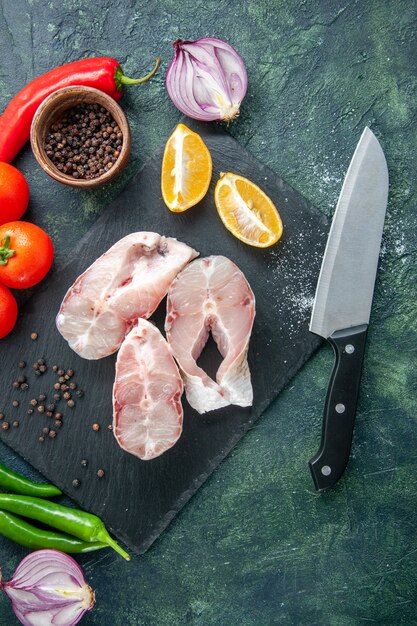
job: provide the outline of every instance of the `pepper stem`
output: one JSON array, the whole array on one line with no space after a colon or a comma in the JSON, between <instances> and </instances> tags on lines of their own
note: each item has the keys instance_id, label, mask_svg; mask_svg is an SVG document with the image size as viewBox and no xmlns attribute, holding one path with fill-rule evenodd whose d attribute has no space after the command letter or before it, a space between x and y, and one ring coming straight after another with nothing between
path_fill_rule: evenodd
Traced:
<instances>
[{"instance_id":1,"label":"pepper stem","mask_svg":"<svg viewBox=\"0 0 417 626\"><path fill-rule=\"evenodd\" d=\"M156 57L154 68L146 76L137 79L128 77L124 75L120 67L116 67L116 75L115 77L118 90L121 90L123 85L127 85L140 84L145 82L152 78L158 69L161 61L160 57Z\"/></svg>"},{"instance_id":2,"label":"pepper stem","mask_svg":"<svg viewBox=\"0 0 417 626\"><path fill-rule=\"evenodd\" d=\"M119 546L119 544L112 538L104 527L96 534L95 540L102 542L111 547L122 556L125 560L130 561L131 558L129 554Z\"/></svg>"},{"instance_id":3,"label":"pepper stem","mask_svg":"<svg viewBox=\"0 0 417 626\"><path fill-rule=\"evenodd\" d=\"M2 266L7 265L9 258L11 258L14 254L15 256L16 251L10 249L10 236L6 236L0 244L0 266Z\"/></svg>"}]
</instances>

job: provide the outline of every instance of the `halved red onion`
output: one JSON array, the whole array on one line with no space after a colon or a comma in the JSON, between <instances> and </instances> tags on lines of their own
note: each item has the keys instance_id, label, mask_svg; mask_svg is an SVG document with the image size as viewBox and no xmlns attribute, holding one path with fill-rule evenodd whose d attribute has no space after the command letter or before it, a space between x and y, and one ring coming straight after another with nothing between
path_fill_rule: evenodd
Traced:
<instances>
[{"instance_id":1,"label":"halved red onion","mask_svg":"<svg viewBox=\"0 0 417 626\"><path fill-rule=\"evenodd\" d=\"M194 41L179 40L173 43L175 55L169 66L166 77L166 84L169 95L175 106L186 115L194 119L205 121L229 121L239 115L240 105L247 91L247 75L245 66L242 58L232 46L225 42L215 38L204 38Z\"/></svg>"},{"instance_id":2,"label":"halved red onion","mask_svg":"<svg viewBox=\"0 0 417 626\"><path fill-rule=\"evenodd\" d=\"M68 555L55 550L40 550L31 553L23 559L17 568L13 577L8 582L0 580L0 586L8 596L11 601L15 615L24 626L48 626L52 624L62 626L75 626L81 619L85 612L89 610L94 606L95 600L94 592L84 579L83 571L74 559Z\"/></svg>"}]
</instances>

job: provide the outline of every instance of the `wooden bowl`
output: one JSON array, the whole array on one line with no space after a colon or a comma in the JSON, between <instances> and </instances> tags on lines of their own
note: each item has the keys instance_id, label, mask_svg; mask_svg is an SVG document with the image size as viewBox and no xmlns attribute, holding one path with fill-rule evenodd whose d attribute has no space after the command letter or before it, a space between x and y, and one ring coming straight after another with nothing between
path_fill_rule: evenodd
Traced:
<instances>
[{"instance_id":1,"label":"wooden bowl","mask_svg":"<svg viewBox=\"0 0 417 626\"><path fill-rule=\"evenodd\" d=\"M109 96L103 92L93 88L81 86L72 86L58 90L45 99L36 112L32 122L30 136L32 150L37 161L49 176L66 185L84 189L98 187L115 178L125 166L129 156L131 144L131 137L128 121L121 107ZM118 125L123 135L123 141L119 156L112 168L103 174L93 179L76 179L69 175L62 172L55 166L47 155L45 148L46 138L51 127L58 119L62 117L65 111L77 105L86 103L97 104L106 108Z\"/></svg>"}]
</instances>

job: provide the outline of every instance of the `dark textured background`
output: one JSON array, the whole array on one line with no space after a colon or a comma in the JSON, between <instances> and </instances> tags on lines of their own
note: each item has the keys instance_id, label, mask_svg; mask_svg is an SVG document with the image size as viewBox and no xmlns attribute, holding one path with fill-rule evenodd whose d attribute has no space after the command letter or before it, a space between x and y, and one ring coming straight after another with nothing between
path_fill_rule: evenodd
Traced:
<instances>
[{"instance_id":1,"label":"dark textured background","mask_svg":"<svg viewBox=\"0 0 417 626\"><path fill-rule=\"evenodd\" d=\"M57 267L62 266L69 251L150 154L160 145L180 116L166 97L163 80L174 39L213 35L234 43L246 60L250 86L240 117L229 130L254 154L280 174L328 216L332 214L345 171L364 124L370 124L385 149L391 180L390 196L351 461L346 475L333 491L319 496L314 492L306 461L317 450L325 390L332 360L330 350L324 347L307 365L145 556L126 563L108 551L80 559L90 583L97 589L97 607L81 622L87 625L172 626L187 624L199 626L288 626L417 625L416 604L417 526L416 485L417 458L415 357L417 328L416 301L416 182L417 10L413 0L344 2L281 0L218 3L210 0L144 2L53 0L3 0L0 4L0 108L30 79L58 64L88 55L110 54L118 58L128 74L147 72L156 54L162 55L163 67L153 82L130 90L122 101L133 129L133 153L128 167L117 183L93 193L62 189L39 169L28 149L16 162L28 178L33 193L29 215L50 232L57 247ZM8 578L26 551L0 538L0 562ZM0 447L0 459L16 469L35 474L5 447ZM0 626L12 626L15 622L4 595L0 599Z\"/></svg>"}]
</instances>

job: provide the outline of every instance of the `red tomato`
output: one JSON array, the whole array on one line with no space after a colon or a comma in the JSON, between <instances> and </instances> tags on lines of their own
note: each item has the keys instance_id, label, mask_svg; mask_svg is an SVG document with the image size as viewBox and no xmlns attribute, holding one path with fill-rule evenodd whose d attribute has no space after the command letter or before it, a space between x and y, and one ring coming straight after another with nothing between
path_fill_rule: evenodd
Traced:
<instances>
[{"instance_id":1,"label":"red tomato","mask_svg":"<svg viewBox=\"0 0 417 626\"><path fill-rule=\"evenodd\" d=\"M8 288L0 284L0 339L9 334L14 327L18 316L18 309L16 301L14 297Z\"/></svg>"},{"instance_id":2,"label":"red tomato","mask_svg":"<svg viewBox=\"0 0 417 626\"><path fill-rule=\"evenodd\" d=\"M7 163L0 162L0 224L20 219L27 208L29 200L29 188L26 180L22 173L13 166Z\"/></svg>"},{"instance_id":3,"label":"red tomato","mask_svg":"<svg viewBox=\"0 0 417 626\"><path fill-rule=\"evenodd\" d=\"M22 221L15 221L0 226L0 282L11 288L22 289L34 286L44 278L52 265L54 253L52 241L45 231L34 224Z\"/></svg>"}]
</instances>

